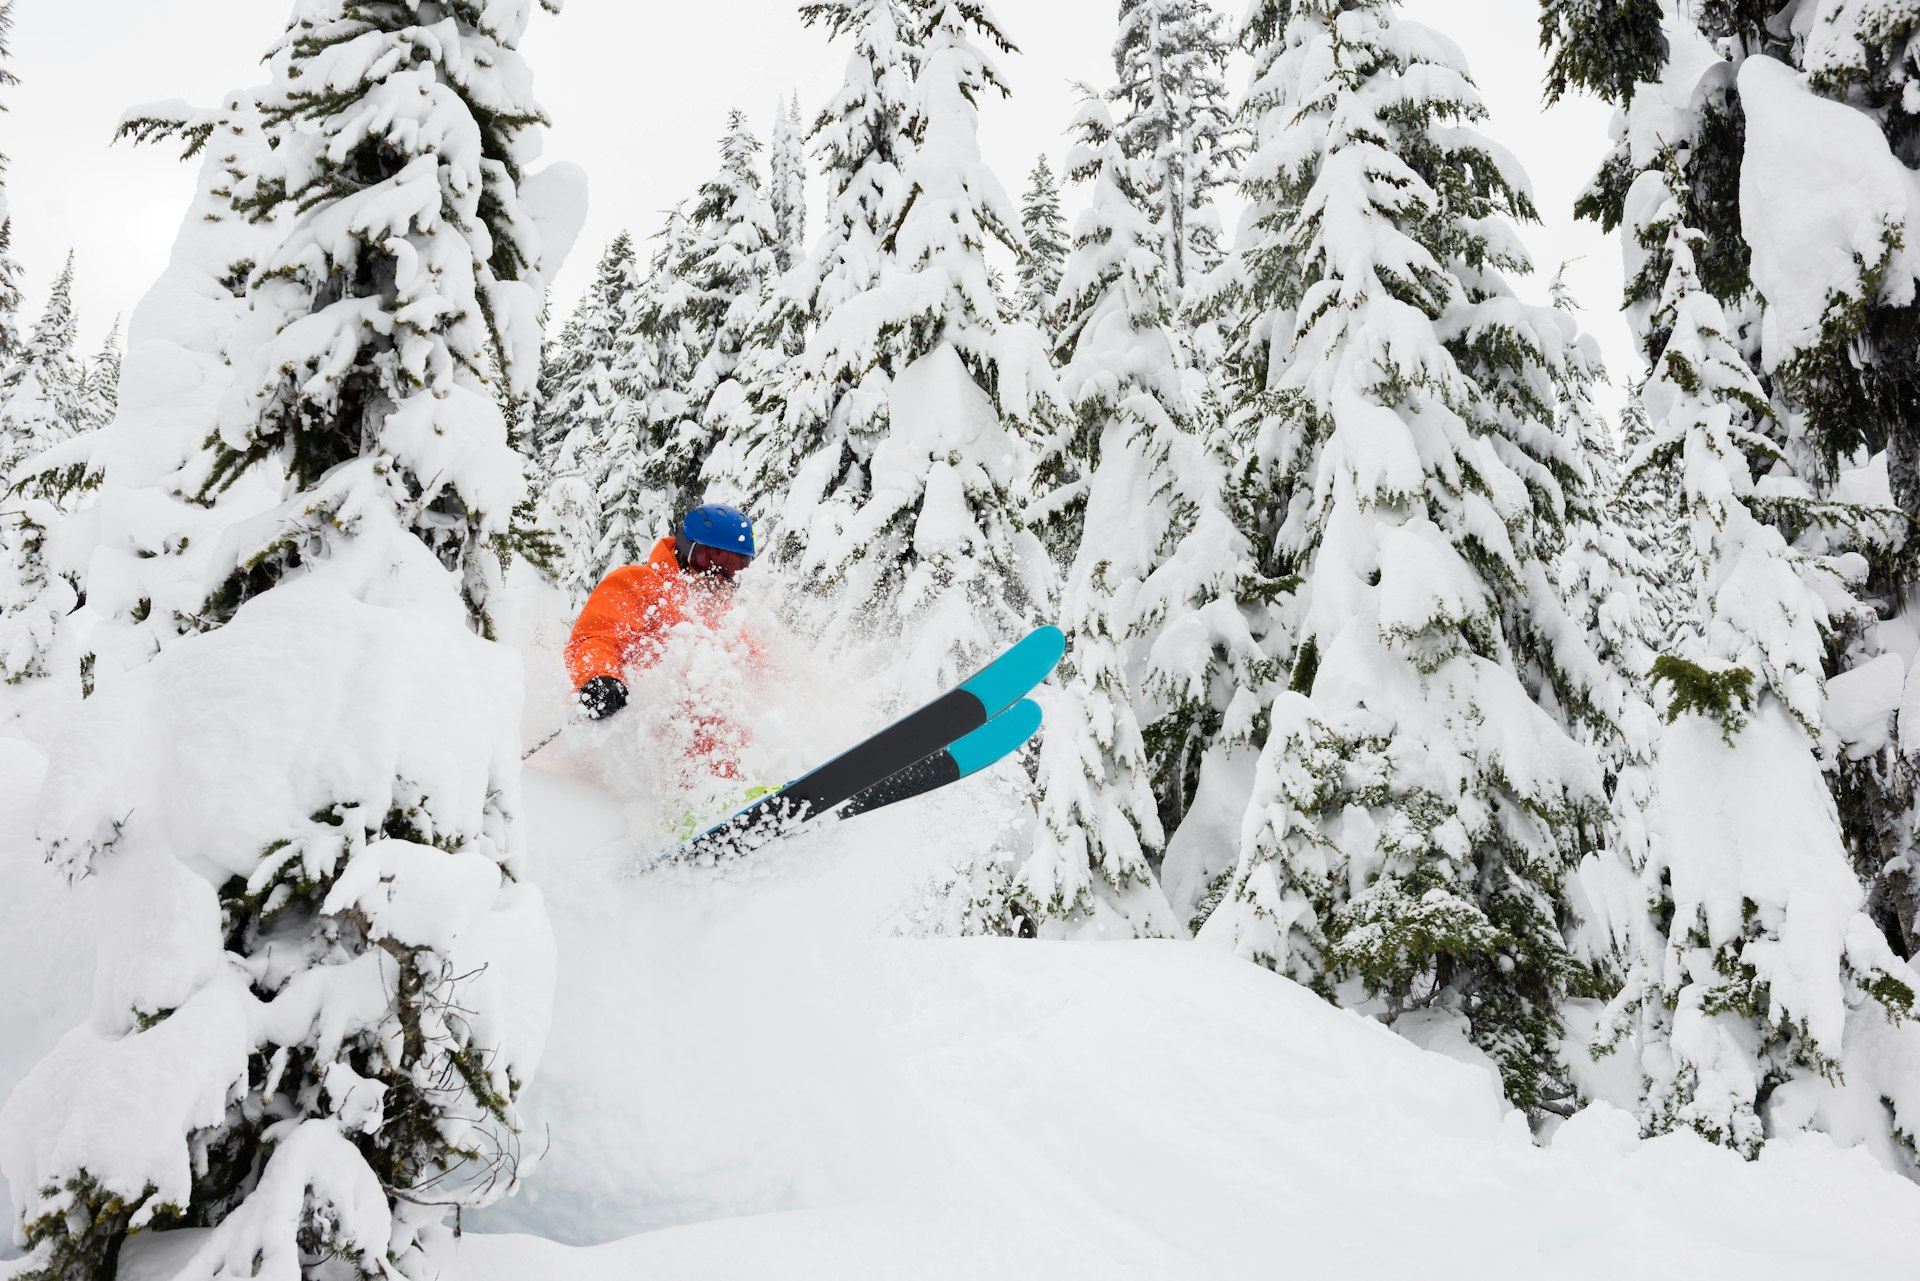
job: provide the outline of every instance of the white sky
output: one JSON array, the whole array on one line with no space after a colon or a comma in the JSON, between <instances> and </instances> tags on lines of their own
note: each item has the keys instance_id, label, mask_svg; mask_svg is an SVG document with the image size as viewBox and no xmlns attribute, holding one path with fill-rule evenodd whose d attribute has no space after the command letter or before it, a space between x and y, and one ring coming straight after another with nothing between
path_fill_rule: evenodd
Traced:
<instances>
[{"instance_id":1,"label":"white sky","mask_svg":"<svg viewBox=\"0 0 1920 1281\"><path fill-rule=\"evenodd\" d=\"M6 96L0 150L11 158L8 192L14 219L14 253L25 269L29 321L70 246L78 251L76 292L84 349L91 354L117 313L128 313L161 269L189 199L192 171L170 149L107 145L126 107L172 97L203 104L260 78L259 60L285 21L285 0L17 0L11 66L24 82ZM630 0L568 0L564 15L536 14L524 51L535 73L537 94L553 122L546 154L580 163L590 175L591 201L586 231L556 285L556 313L563 315L587 280L600 249L622 227L650 236L663 210L690 193L716 164L716 145L728 108L744 108L764 141L776 102L797 88L808 119L837 84L846 54L798 22L796 0L710 0L697 6ZM1630 344L1619 316L1619 253L1615 242L1571 217L1571 204L1605 151L1608 108L1587 100L1540 107L1541 59L1535 45L1536 0L1405 0L1406 15L1440 28L1461 45L1492 112L1488 134L1517 153L1532 178L1545 223L1523 233L1543 272L1535 296L1559 261L1579 259L1569 276L1617 377L1634 372ZM1108 82L1116 0L999 0L995 12L1023 52L1000 60L1014 96L982 109L982 150L1016 201L1036 155L1044 150L1058 166L1073 105L1070 81ZM1235 63L1229 85L1236 96L1244 86L1244 62ZM1213 0L1235 20L1242 0ZM1070 220L1079 204L1069 191L1065 207Z\"/></svg>"}]
</instances>

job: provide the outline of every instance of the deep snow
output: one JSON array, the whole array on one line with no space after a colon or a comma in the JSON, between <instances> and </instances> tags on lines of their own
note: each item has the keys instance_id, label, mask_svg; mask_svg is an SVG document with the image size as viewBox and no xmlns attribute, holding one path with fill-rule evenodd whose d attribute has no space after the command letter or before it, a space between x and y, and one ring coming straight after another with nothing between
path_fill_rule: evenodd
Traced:
<instances>
[{"instance_id":1,"label":"deep snow","mask_svg":"<svg viewBox=\"0 0 1920 1281\"><path fill-rule=\"evenodd\" d=\"M1597 1104L1538 1147L1484 1070L1428 1051L1226 952L1185 942L1091 944L901 938L949 860L1009 835L1011 766L902 807L801 835L733 867L623 875L636 855L655 848L658 815L608 789L648 757L622 755L612 728L566 737L526 769L529 873L548 901L559 949L559 987L545 1059L525 1099L529 1150L548 1152L517 1198L468 1219L444 1278L833 1276L1020 1277L1642 1277L1866 1275L1899 1269L1920 1229L1920 1190L1819 1135L1773 1143L1755 1164L1685 1134L1642 1143L1629 1115ZM0 1096L87 1008L87 884L67 892L27 842L40 754L17 742L0 742L0 1020ZM816 743L830 751L882 719L855 682L817 665L779 681L756 753L772 769ZM157 1278L191 1234L150 1232L131 1243L121 1276Z\"/></svg>"},{"instance_id":2,"label":"deep snow","mask_svg":"<svg viewBox=\"0 0 1920 1281\"><path fill-rule=\"evenodd\" d=\"M31 838L33 805L44 773L44 756L21 740L0 738L0 977L0 1102L68 1028L86 1016L91 992L92 950L88 913L93 887L84 882L71 890L41 863L39 850ZM0 1234L0 1258L12 1257L11 1232ZM0 1204L12 1205L7 1180L0 1174Z\"/></svg>"},{"instance_id":3,"label":"deep snow","mask_svg":"<svg viewBox=\"0 0 1920 1281\"><path fill-rule=\"evenodd\" d=\"M1261 969L1192 943L1061 944L1003 940L920 940L885 937L899 904L966 831L958 795L943 813L883 814L790 844L749 878L608 881L616 853L553 855L540 865L561 949L561 994L546 1062L528 1100L530 1115L552 1130L553 1150L522 1196L468 1223L586 1243L639 1234L582 1252L523 1236L467 1235L460 1249L466 1275L481 1281L533 1275L1179 1277L1302 1275L1464 1277L1857 1275L1904 1257L1920 1218L1920 1190L1816 1136L1773 1145L1755 1165L1685 1134L1641 1143L1630 1115L1600 1105L1561 1127L1550 1148L1537 1148L1486 1072L1428 1052ZM584 844L616 828L614 806L537 771L528 780L534 830Z\"/></svg>"}]
</instances>

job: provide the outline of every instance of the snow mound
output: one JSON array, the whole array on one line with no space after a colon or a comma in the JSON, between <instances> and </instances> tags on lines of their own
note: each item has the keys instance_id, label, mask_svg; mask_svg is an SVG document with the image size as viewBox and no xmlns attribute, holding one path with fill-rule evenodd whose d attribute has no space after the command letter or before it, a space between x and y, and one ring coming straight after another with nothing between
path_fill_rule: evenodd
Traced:
<instances>
[{"instance_id":1,"label":"snow mound","mask_svg":"<svg viewBox=\"0 0 1920 1281\"><path fill-rule=\"evenodd\" d=\"M885 936L896 909L969 831L967 787L789 841L747 871L612 881L626 854L614 832L622 803L572 780L530 772L526 797L538 868L560 942L560 993L549 1054L525 1103L552 1150L520 1196L469 1220L451 1275L486 1281L532 1276L1219 1277L1269 1275L1282 1258L1304 1275L1462 1277L1704 1276L1740 1256L1754 1277L1861 1274L1901 1257L1920 1222L1920 1190L1819 1136L1772 1144L1755 1164L1685 1133L1642 1143L1628 1114L1596 1104L1537 1147L1486 1071L1422 1049L1266 970L1184 941L1097 945L989 939L927 941Z\"/></svg>"},{"instance_id":2,"label":"snow mound","mask_svg":"<svg viewBox=\"0 0 1920 1281\"><path fill-rule=\"evenodd\" d=\"M0 1104L66 1030L83 1017L88 1009L93 963L90 909L96 888L90 881L72 887L45 865L32 833L33 808L45 770L45 758L37 749L20 740L0 738L0 974L6 977L0 993ZM10 1234L0 1232L0 1260L14 1256ZM8 1182L0 1173L0 1205L11 1205Z\"/></svg>"},{"instance_id":3,"label":"snow mound","mask_svg":"<svg viewBox=\"0 0 1920 1281\"><path fill-rule=\"evenodd\" d=\"M474 1215L434 1268L449 1281L780 1276L1207 1278L1300 1275L1513 1278L1716 1276L1736 1257L1747 1279L1890 1273L1920 1229L1920 1190L1821 1135L1771 1142L1752 1164L1685 1131L1643 1143L1629 1114L1597 1103L1537 1147L1485 1067L1448 1057L1449 1027L1425 1029L1431 1052L1264 969L1188 942L1069 943L899 938L894 930L955 857L987 851L1002 834L1017 773L985 775L910 804L800 834L733 867L622 875L648 844L654 815L544 757L525 773L526 879L546 897L559 950L554 1022L539 1075L522 1099L530 1153L547 1150L518 1197ZM53 909L54 878L18 838L40 761L22 748L18 782L0 789L0 960L24 962L86 912L85 894ZM0 1009L23 1054L0 1042L1 1093L84 1012L85 984L34 981ZM138 1235L121 1260L125 1281L167 1277L205 1241L193 1230ZM792 750L804 727L769 730L765 751ZM829 737L859 733L844 702ZM13 902L43 905L17 920Z\"/></svg>"}]
</instances>

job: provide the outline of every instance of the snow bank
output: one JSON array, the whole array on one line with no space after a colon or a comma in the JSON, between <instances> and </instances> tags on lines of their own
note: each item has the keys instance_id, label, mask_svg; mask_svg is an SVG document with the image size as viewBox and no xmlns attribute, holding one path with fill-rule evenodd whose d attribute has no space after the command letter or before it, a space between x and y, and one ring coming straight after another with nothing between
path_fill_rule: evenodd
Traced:
<instances>
[{"instance_id":1,"label":"snow bank","mask_svg":"<svg viewBox=\"0 0 1920 1281\"><path fill-rule=\"evenodd\" d=\"M1817 1135L1770 1145L1754 1164L1685 1133L1641 1143L1631 1116L1599 1104L1561 1127L1550 1148L1537 1148L1486 1072L1431 1053L1262 969L1187 943L1060 944L1002 940L922 941L883 937L899 903L950 853L972 843L967 787L792 840L745 871L618 882L622 800L535 769L528 777L528 823L562 951L557 1020L548 1058L526 1101L531 1124L550 1130L553 1150L521 1196L473 1217L445 1276L490 1281L546 1274L576 1278L788 1276L1207 1278L1272 1276L1277 1259L1304 1276L1536 1277L1713 1276L1735 1257L1752 1278L1864 1274L1905 1258L1920 1221L1920 1190Z\"/></svg>"},{"instance_id":2,"label":"snow bank","mask_svg":"<svg viewBox=\"0 0 1920 1281\"><path fill-rule=\"evenodd\" d=\"M857 893L884 853L845 829L845 839L750 885L665 888L642 882L582 917L593 874L552 890L565 951L563 990L597 989L598 1031L572 1026L567 1066L547 1069L533 1105L553 1126L555 1153L526 1196L479 1221L587 1241L658 1224L668 1229L582 1251L526 1236L466 1235L455 1274L483 1281L531 1276L1235 1277L1271 1276L1276 1258L1303 1275L1473 1277L1711 1275L1733 1256L1755 1277L1859 1274L1900 1257L1920 1220L1920 1191L1817 1137L1775 1146L1755 1165L1686 1134L1642 1144L1629 1115L1600 1106L1573 1119L1545 1151L1501 1104L1489 1074L1434 1056L1262 969L1186 943L1156 942L1098 946L994 940L924 942L857 937L878 897ZM818 908L803 931L771 929L780 903Z\"/></svg>"},{"instance_id":3,"label":"snow bank","mask_svg":"<svg viewBox=\"0 0 1920 1281\"><path fill-rule=\"evenodd\" d=\"M38 845L31 839L33 806L45 768L45 758L34 748L18 740L0 739L0 976L0 1101L4 1100L66 1030L87 1017L93 962L91 903L97 887L89 882L71 888L44 865ZM0 1234L0 1259L12 1255L10 1234ZM0 1199L9 1195L4 1172L0 1172Z\"/></svg>"},{"instance_id":4,"label":"snow bank","mask_svg":"<svg viewBox=\"0 0 1920 1281\"><path fill-rule=\"evenodd\" d=\"M1174 941L1096 945L888 938L893 923L949 858L992 841L997 793L992 772L921 801L799 836L736 868L620 879L647 813L582 779L531 768L524 793L529 888L546 894L560 951L554 1029L522 1115L552 1148L519 1197L466 1218L467 1235L435 1264L446 1279L813 1276L1199 1278L1272 1276L1278 1259L1304 1275L1506 1278L1716 1275L1734 1257L1750 1279L1883 1273L1908 1256L1920 1219L1920 1191L1819 1135L1770 1144L1753 1164L1685 1132L1643 1144L1628 1115L1597 1105L1537 1148L1484 1071L1429 1052L1270 973L1213 950ZM801 672L766 732L768 753L817 735L853 733L858 697ZM125 1281L166 1277L209 1243L202 1232L149 1232L133 1239L122 1261ZM59 944L53 915L0 932L5 957ZM40 1019L13 985L0 994L0 1021L31 1036ZM0 914L25 874L47 870L18 857L0 867ZM50 1023L71 1024L77 989ZM0 809L0 843L19 828Z\"/></svg>"}]
</instances>

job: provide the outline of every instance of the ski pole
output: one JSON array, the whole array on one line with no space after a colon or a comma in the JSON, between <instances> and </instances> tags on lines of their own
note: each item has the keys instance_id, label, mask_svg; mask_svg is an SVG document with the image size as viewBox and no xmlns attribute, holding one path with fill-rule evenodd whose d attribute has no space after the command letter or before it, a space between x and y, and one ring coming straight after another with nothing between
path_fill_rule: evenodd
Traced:
<instances>
[{"instance_id":1,"label":"ski pole","mask_svg":"<svg viewBox=\"0 0 1920 1281\"><path fill-rule=\"evenodd\" d=\"M535 745L522 754L521 760L524 762L557 739L573 723L569 721L542 739Z\"/></svg>"}]
</instances>

